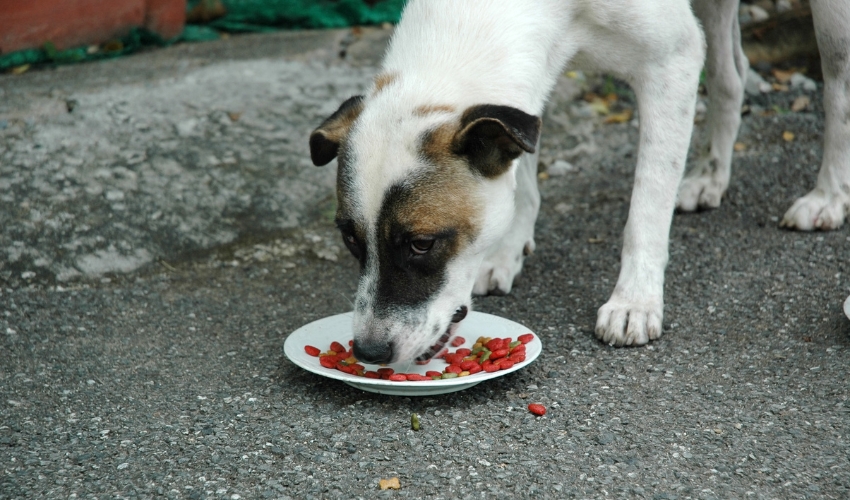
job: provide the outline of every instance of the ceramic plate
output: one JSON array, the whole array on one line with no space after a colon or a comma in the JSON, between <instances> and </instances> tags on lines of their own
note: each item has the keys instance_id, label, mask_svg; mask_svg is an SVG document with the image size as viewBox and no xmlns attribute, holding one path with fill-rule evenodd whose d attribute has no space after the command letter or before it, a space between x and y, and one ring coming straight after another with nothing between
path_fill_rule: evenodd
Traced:
<instances>
[{"instance_id":1,"label":"ceramic plate","mask_svg":"<svg viewBox=\"0 0 850 500\"><path fill-rule=\"evenodd\" d=\"M522 369L538 357L543 348L538 336L526 345L526 360L508 369L490 373L482 372L464 377L440 380L397 382L361 377L322 367L317 357L310 356L304 350L305 345L311 345L325 351L334 340L346 345L352 338L352 312L324 318L305 325L288 336L284 345L284 352L291 361L302 368L319 375L342 381L361 390L384 394L406 396L426 396L448 393L463 390L488 380ZM459 325L456 334L466 339L466 343L452 350L462 347L470 348L479 336L516 338L520 335L531 332L526 326L497 316L473 311ZM397 372L425 374L428 370L441 371L448 365L441 359L432 359L427 365L418 365L412 361L386 365ZM364 364L368 370L376 370L379 366Z\"/></svg>"}]
</instances>

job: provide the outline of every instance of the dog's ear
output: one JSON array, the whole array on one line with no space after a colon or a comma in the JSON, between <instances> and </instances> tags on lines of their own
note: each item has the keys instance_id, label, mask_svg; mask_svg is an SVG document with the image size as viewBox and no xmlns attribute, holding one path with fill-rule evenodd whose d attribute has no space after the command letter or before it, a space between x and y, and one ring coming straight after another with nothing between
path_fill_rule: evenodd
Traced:
<instances>
[{"instance_id":1,"label":"dog's ear","mask_svg":"<svg viewBox=\"0 0 850 500\"><path fill-rule=\"evenodd\" d=\"M466 157L472 167L486 177L491 178L501 175L508 169L512 161L524 152L533 153L540 133L541 122L539 118L512 107L499 105L478 105L469 108L462 114L460 129L453 139L453 152Z\"/></svg>"},{"instance_id":2,"label":"dog's ear","mask_svg":"<svg viewBox=\"0 0 850 500\"><path fill-rule=\"evenodd\" d=\"M340 143L349 131L353 123L359 115L363 107L363 96L353 96L342 103L338 110L329 117L316 129L312 133L309 139L311 158L315 166L325 166L337 156Z\"/></svg>"}]
</instances>

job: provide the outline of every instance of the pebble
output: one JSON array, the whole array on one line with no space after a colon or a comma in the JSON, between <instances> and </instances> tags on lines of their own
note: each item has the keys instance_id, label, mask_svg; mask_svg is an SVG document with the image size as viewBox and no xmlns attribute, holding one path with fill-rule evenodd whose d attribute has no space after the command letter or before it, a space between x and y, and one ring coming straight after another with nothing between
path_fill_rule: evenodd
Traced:
<instances>
[{"instance_id":1,"label":"pebble","mask_svg":"<svg viewBox=\"0 0 850 500\"><path fill-rule=\"evenodd\" d=\"M790 79L790 83L792 88L801 88L805 91L809 92L813 92L817 90L817 84L811 79L805 76L800 73L794 73Z\"/></svg>"},{"instance_id":2,"label":"pebble","mask_svg":"<svg viewBox=\"0 0 850 500\"><path fill-rule=\"evenodd\" d=\"M555 160L547 169L547 173L552 177L563 176L570 172L577 170L575 166L569 162L562 160Z\"/></svg>"}]
</instances>

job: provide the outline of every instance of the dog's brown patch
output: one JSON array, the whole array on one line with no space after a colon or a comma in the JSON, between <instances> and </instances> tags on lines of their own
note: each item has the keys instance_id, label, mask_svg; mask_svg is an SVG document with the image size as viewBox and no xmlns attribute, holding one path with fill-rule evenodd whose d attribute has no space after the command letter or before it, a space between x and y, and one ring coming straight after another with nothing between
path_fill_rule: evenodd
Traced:
<instances>
[{"instance_id":1,"label":"dog's brown patch","mask_svg":"<svg viewBox=\"0 0 850 500\"><path fill-rule=\"evenodd\" d=\"M392 83L397 79L397 75L394 73L381 73L375 77L373 90L372 95L380 93L384 88Z\"/></svg>"},{"instance_id":2,"label":"dog's brown patch","mask_svg":"<svg viewBox=\"0 0 850 500\"><path fill-rule=\"evenodd\" d=\"M419 116L425 116L434 113L450 113L455 111L454 107L450 105L421 105L414 109L414 115Z\"/></svg>"}]
</instances>

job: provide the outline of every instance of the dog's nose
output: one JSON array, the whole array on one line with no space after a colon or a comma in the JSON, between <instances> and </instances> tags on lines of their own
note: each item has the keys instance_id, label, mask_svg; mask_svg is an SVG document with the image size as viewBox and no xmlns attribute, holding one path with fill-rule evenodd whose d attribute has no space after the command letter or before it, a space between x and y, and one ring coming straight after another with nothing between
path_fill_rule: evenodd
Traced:
<instances>
[{"instance_id":1,"label":"dog's nose","mask_svg":"<svg viewBox=\"0 0 850 500\"><path fill-rule=\"evenodd\" d=\"M353 347L353 351L354 357L358 360L366 363L375 364L387 363L392 360L393 350L392 343L355 341Z\"/></svg>"},{"instance_id":2,"label":"dog's nose","mask_svg":"<svg viewBox=\"0 0 850 500\"><path fill-rule=\"evenodd\" d=\"M458 308L455 312L451 320L452 323L457 323L463 320L466 316L468 312L468 309L465 305Z\"/></svg>"}]
</instances>

